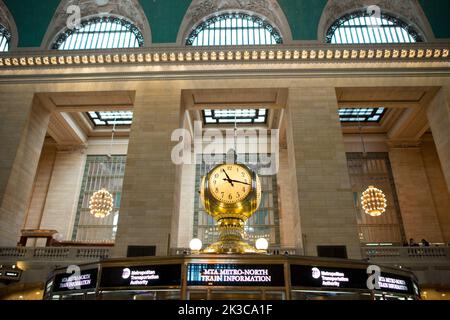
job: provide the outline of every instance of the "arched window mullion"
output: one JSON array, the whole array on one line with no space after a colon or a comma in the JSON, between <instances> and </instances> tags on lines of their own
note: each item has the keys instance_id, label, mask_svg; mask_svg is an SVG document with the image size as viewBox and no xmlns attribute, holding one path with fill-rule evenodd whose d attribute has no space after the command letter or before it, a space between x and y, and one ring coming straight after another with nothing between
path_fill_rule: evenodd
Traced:
<instances>
[{"instance_id":1,"label":"arched window mullion","mask_svg":"<svg viewBox=\"0 0 450 320\"><path fill-rule=\"evenodd\" d=\"M282 43L282 38L275 28L257 16L253 16L243 13L234 13L230 14L224 14L210 18L195 27L186 40L186 45L200 46L211 45L217 46L234 45L257 45L278 44Z\"/></svg>"},{"instance_id":2,"label":"arched window mullion","mask_svg":"<svg viewBox=\"0 0 450 320\"><path fill-rule=\"evenodd\" d=\"M423 41L419 34L409 25L397 18L383 13L380 18L375 18L370 14L365 11L358 11L344 16L338 19L329 29L326 36L326 42L336 44L362 44L385 43L404 43L419 42Z\"/></svg>"},{"instance_id":3,"label":"arched window mullion","mask_svg":"<svg viewBox=\"0 0 450 320\"><path fill-rule=\"evenodd\" d=\"M0 25L0 52L5 52L9 51L10 47L11 39L11 34L7 28L1 24Z\"/></svg>"},{"instance_id":4,"label":"arched window mullion","mask_svg":"<svg viewBox=\"0 0 450 320\"><path fill-rule=\"evenodd\" d=\"M94 17L84 21L80 25L77 29L69 29L60 34L57 38L52 48L62 50L78 50L101 49L131 48L144 46L144 39L139 29L130 22L121 18L108 16L102 17Z\"/></svg>"}]
</instances>

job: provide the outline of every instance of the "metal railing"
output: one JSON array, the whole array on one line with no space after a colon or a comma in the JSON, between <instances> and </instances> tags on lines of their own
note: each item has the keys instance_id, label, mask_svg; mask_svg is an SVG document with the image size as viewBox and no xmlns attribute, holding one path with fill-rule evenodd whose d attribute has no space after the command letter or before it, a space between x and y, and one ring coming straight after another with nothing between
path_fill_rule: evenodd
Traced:
<instances>
[{"instance_id":1,"label":"metal railing","mask_svg":"<svg viewBox=\"0 0 450 320\"><path fill-rule=\"evenodd\" d=\"M363 255L370 260L374 260L390 262L400 261L409 262L421 262L419 261L428 262L435 261L450 262L450 247L446 246L439 247L363 247Z\"/></svg>"},{"instance_id":2,"label":"metal railing","mask_svg":"<svg viewBox=\"0 0 450 320\"><path fill-rule=\"evenodd\" d=\"M79 260L94 261L109 258L111 255L111 248L87 247L0 247L0 260L24 260L31 261L29 260L42 261L66 261Z\"/></svg>"},{"instance_id":3,"label":"metal railing","mask_svg":"<svg viewBox=\"0 0 450 320\"><path fill-rule=\"evenodd\" d=\"M112 248L96 247L0 247L0 260L49 261L71 261L75 260L88 261L94 261L104 259L111 257ZM363 257L371 260L389 263L404 262L439 262L450 263L450 247L444 246L439 247L363 247L362 250ZM294 248L288 248L274 247L268 249L268 254L277 255L302 255L301 250ZM186 255L191 254L190 248L174 248L170 250L170 255Z\"/></svg>"}]
</instances>

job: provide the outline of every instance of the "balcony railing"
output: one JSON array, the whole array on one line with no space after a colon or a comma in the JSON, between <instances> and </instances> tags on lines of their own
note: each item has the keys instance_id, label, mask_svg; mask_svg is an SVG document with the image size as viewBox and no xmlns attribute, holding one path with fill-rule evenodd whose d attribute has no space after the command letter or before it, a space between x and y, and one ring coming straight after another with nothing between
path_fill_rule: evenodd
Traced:
<instances>
[{"instance_id":1,"label":"balcony railing","mask_svg":"<svg viewBox=\"0 0 450 320\"><path fill-rule=\"evenodd\" d=\"M450 247L441 246L443 247L363 247L363 255L370 260L390 262L446 262L450 263Z\"/></svg>"},{"instance_id":2,"label":"balcony railing","mask_svg":"<svg viewBox=\"0 0 450 320\"><path fill-rule=\"evenodd\" d=\"M79 247L81 248L73 247L0 247L0 259L3 260L49 261L94 261L109 258L111 255L111 248L87 247Z\"/></svg>"},{"instance_id":3,"label":"balcony railing","mask_svg":"<svg viewBox=\"0 0 450 320\"><path fill-rule=\"evenodd\" d=\"M29 261L97 261L111 257L112 248L104 247L0 247L0 261L18 260ZM363 257L373 261L392 263L425 262L427 263L434 262L450 264L450 247L443 247L363 247ZM301 250L293 248L269 248L268 253L274 255L281 255L285 254L292 255L302 255ZM170 250L172 255L178 255L191 254L190 248L174 248Z\"/></svg>"},{"instance_id":4,"label":"balcony railing","mask_svg":"<svg viewBox=\"0 0 450 320\"><path fill-rule=\"evenodd\" d=\"M272 247L268 248L267 253L273 255L285 255L283 254L292 255L302 255L302 251L298 249L294 248L285 248L275 247ZM173 255L188 255L192 253L190 249L188 248L172 248L170 251L172 256Z\"/></svg>"}]
</instances>

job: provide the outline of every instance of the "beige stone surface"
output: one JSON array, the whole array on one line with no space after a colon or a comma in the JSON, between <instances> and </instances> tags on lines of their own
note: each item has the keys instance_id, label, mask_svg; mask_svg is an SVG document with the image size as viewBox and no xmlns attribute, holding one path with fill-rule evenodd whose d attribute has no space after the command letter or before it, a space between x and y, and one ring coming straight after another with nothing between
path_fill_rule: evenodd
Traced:
<instances>
[{"instance_id":1,"label":"beige stone surface","mask_svg":"<svg viewBox=\"0 0 450 320\"><path fill-rule=\"evenodd\" d=\"M167 255L171 230L171 222L175 198L175 166L171 160L172 143L170 139L172 131L179 127L181 91L165 87L150 86L137 91L134 112L135 119L132 125L129 142L127 163L123 187L123 195L114 256L125 256L129 245L155 245L157 255Z\"/></svg>"},{"instance_id":2,"label":"beige stone surface","mask_svg":"<svg viewBox=\"0 0 450 320\"><path fill-rule=\"evenodd\" d=\"M73 151L57 151L56 157L48 193L44 209L42 220L40 227L43 229L49 229L56 230L62 235L62 239L67 240L71 239L74 222L77 209L78 200L81 188L82 179L86 156L80 149Z\"/></svg>"},{"instance_id":3,"label":"beige stone surface","mask_svg":"<svg viewBox=\"0 0 450 320\"><path fill-rule=\"evenodd\" d=\"M421 146L421 152L427 177L438 218L444 242L450 243L450 198L440 162L435 145L433 141L424 141Z\"/></svg>"},{"instance_id":4,"label":"beige stone surface","mask_svg":"<svg viewBox=\"0 0 450 320\"><path fill-rule=\"evenodd\" d=\"M302 248L301 241L300 218L298 209L297 186L295 180L295 167L289 165L289 155L287 149L280 149L280 159L279 157L280 165L277 177L279 199L278 203L280 226L280 245L284 248Z\"/></svg>"},{"instance_id":5,"label":"beige stone surface","mask_svg":"<svg viewBox=\"0 0 450 320\"><path fill-rule=\"evenodd\" d=\"M42 106L32 95L25 92L8 92L0 91L0 100L2 104L0 108L0 135L2 139L2 150L0 157L0 246L15 246L20 237L20 231L23 227L32 191L35 174L38 164L50 115L49 111Z\"/></svg>"},{"instance_id":6,"label":"beige stone surface","mask_svg":"<svg viewBox=\"0 0 450 320\"><path fill-rule=\"evenodd\" d=\"M298 189L298 196L300 220L305 255L317 255L317 245L346 245L349 258L359 258L361 253L358 236L356 219L349 179L342 132L337 110L338 109L337 100L334 88L329 87L311 88L306 89L302 88L291 87L289 91L288 110L291 128L292 142L292 149L288 143L288 149L293 150L295 156L296 174Z\"/></svg>"},{"instance_id":7,"label":"beige stone surface","mask_svg":"<svg viewBox=\"0 0 450 320\"><path fill-rule=\"evenodd\" d=\"M447 184L447 188L450 195L450 86L444 86L429 105L427 113L429 123L431 128L441 164L445 179Z\"/></svg>"},{"instance_id":8,"label":"beige stone surface","mask_svg":"<svg viewBox=\"0 0 450 320\"><path fill-rule=\"evenodd\" d=\"M423 160L420 148L392 148L389 153L397 194L405 232L407 239L413 238L417 242L424 238L431 242L442 242L443 240L438 218Z\"/></svg>"},{"instance_id":9,"label":"beige stone surface","mask_svg":"<svg viewBox=\"0 0 450 320\"><path fill-rule=\"evenodd\" d=\"M48 143L46 142L43 147L40 158L39 163L34 182L32 195L27 213L25 224L25 229L39 229L41 224L42 218L50 183L52 177L53 169L56 157L56 145L53 143Z\"/></svg>"}]
</instances>

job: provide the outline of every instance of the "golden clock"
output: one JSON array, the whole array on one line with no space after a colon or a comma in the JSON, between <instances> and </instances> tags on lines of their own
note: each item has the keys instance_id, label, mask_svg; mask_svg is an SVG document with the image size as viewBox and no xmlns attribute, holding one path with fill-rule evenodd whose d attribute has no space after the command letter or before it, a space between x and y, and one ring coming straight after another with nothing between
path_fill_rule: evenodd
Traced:
<instances>
[{"instance_id":1,"label":"golden clock","mask_svg":"<svg viewBox=\"0 0 450 320\"><path fill-rule=\"evenodd\" d=\"M246 219L250 217L258 208L261 197L261 187L259 179L256 173L251 170L246 166L241 164L222 164L215 167L204 177L201 187L201 195L202 201L206 210L210 215L215 216L226 214L234 214Z\"/></svg>"},{"instance_id":2,"label":"golden clock","mask_svg":"<svg viewBox=\"0 0 450 320\"><path fill-rule=\"evenodd\" d=\"M258 209L261 199L261 185L260 180L257 174L246 166L241 164L222 164L215 167L204 176L201 183L201 200L206 211L216 219L220 236L218 241L212 244L201 252L206 253L256 253L259 251L251 245L244 241L243 237L245 221Z\"/></svg>"}]
</instances>

